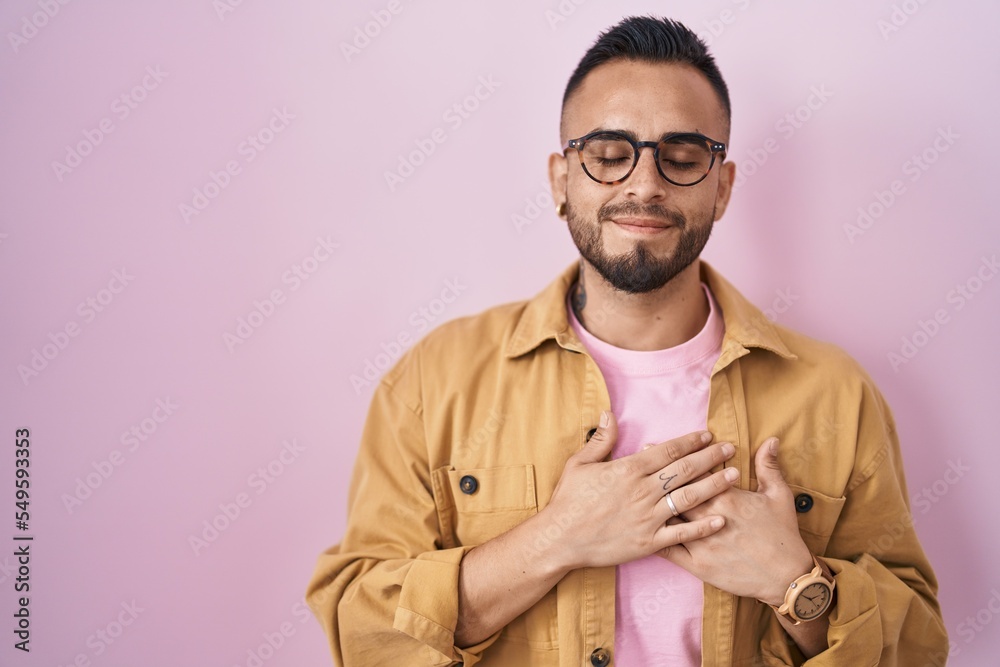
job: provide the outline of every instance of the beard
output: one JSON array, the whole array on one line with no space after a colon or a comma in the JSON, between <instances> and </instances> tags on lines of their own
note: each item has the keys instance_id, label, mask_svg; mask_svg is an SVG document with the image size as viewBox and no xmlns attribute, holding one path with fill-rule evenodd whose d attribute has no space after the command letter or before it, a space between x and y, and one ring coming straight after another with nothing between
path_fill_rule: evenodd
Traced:
<instances>
[{"instance_id":1,"label":"beard","mask_svg":"<svg viewBox=\"0 0 1000 667\"><path fill-rule=\"evenodd\" d=\"M697 220L691 225L683 214L669 210L657 203L643 207L631 202L617 205L606 205L599 208L596 224L580 219L567 200L565 213L571 236L582 257L587 260L608 283L618 290L632 294L649 292L661 288L699 257L709 238L714 225L715 205L704 220ZM656 257L645 240L637 240L633 249L623 254L613 256L608 254L604 247L602 235L602 222L621 215L651 218L667 221L679 229L679 239L675 250L670 256Z\"/></svg>"}]
</instances>

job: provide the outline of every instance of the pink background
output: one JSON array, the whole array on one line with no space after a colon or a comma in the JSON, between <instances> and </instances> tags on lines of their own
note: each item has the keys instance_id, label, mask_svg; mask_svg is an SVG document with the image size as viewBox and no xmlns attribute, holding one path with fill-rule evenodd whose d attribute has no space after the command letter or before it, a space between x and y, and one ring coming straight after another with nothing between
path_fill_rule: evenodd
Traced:
<instances>
[{"instance_id":1,"label":"pink background","mask_svg":"<svg viewBox=\"0 0 1000 667\"><path fill-rule=\"evenodd\" d=\"M982 262L1000 251L995 212L999 6L988 2L900 2L778 3L755 0L661 3L542 2L510 5L446 2L354 3L242 1L152 3L9 0L0 10L0 147L0 308L0 433L8 445L0 460L1 540L13 544L13 431L31 429L32 653L13 651L14 561L9 545L0 548L1 663L66 666L82 655L94 665L247 665L274 632L287 634L263 665L329 665L325 636L301 602L316 556L343 534L347 483L372 388L351 383L401 336L416 339L444 320L534 295L577 255L550 203L544 163L558 143L559 101L571 69L600 32L627 14L668 12L707 37L731 89L734 112L731 154L746 177L704 255L761 308L792 295L778 321L844 347L870 371L893 407L900 429L908 478L919 533L939 575L945 619L957 652L950 665L994 665L1000 646L1000 585L995 476L1000 277L975 284ZM384 175L440 127L446 140L391 192ZM230 350L224 337L277 289L280 300L247 339ZM239 498L248 506L196 554L189 540ZM464 118L445 113L473 93L482 77L499 85ZM110 645L96 637L132 603L142 610ZM349 59L342 48L376 18L392 18ZM920 344L913 358L893 369L887 355L901 352L904 337ZM80 143L87 154L67 174L52 167ZM195 188L214 196L187 222L178 207L195 204ZM45 368L23 380L18 368L48 350ZM436 301L450 279L464 287L441 312ZM850 240L860 206L881 214ZM68 509L66 500L87 477L98 487ZM948 293L969 281L979 290L970 301ZM320 237L337 248L310 261ZM925 153L934 162L915 172L912 157ZM145 426L144 441L121 437ZM157 409L157 399L175 404L169 415Z\"/></svg>"}]
</instances>

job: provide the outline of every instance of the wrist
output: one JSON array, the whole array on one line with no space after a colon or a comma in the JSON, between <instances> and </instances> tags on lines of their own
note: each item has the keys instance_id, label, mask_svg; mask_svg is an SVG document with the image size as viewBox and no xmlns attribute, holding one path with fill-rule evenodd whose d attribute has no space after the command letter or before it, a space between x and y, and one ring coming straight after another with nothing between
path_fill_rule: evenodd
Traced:
<instances>
[{"instance_id":1,"label":"wrist","mask_svg":"<svg viewBox=\"0 0 1000 667\"><path fill-rule=\"evenodd\" d=\"M572 570L579 566L574 559L578 552L570 546L564 530L556 524L550 521L543 510L522 523L517 527L523 530L522 538L526 541L527 553L545 575L560 579Z\"/></svg>"},{"instance_id":2,"label":"wrist","mask_svg":"<svg viewBox=\"0 0 1000 667\"><path fill-rule=\"evenodd\" d=\"M766 597L758 598L759 600L775 607L779 607L783 604L790 585L800 577L812 571L814 567L812 555L803 543L803 551L797 552L795 556L789 559L786 565L775 569L779 575Z\"/></svg>"}]
</instances>

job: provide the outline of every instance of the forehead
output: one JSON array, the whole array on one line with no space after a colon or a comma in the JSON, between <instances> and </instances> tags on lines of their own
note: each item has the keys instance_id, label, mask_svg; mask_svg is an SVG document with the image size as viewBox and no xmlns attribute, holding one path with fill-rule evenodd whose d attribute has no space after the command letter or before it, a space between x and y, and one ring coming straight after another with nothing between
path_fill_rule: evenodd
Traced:
<instances>
[{"instance_id":1,"label":"forehead","mask_svg":"<svg viewBox=\"0 0 1000 667\"><path fill-rule=\"evenodd\" d=\"M618 128L635 130L645 139L672 131L698 131L724 141L725 128L724 113L717 95L705 75L691 65L676 63L651 63L638 61L616 60L593 68L567 102L564 115L566 139L580 136L597 128Z\"/></svg>"}]
</instances>

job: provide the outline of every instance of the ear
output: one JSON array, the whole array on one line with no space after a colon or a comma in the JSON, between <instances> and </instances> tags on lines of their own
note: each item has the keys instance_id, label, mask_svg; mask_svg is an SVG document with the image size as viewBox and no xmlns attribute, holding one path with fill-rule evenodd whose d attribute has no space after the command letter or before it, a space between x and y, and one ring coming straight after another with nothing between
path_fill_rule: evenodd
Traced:
<instances>
[{"instance_id":1,"label":"ear","mask_svg":"<svg viewBox=\"0 0 1000 667\"><path fill-rule=\"evenodd\" d=\"M715 214L715 221L721 219L729 203L735 179L736 170L736 166L734 162L725 161L719 167L719 182L716 195Z\"/></svg>"},{"instance_id":2,"label":"ear","mask_svg":"<svg viewBox=\"0 0 1000 667\"><path fill-rule=\"evenodd\" d=\"M559 205L567 200L567 159L564 154L557 153L553 153L549 155L548 166L548 172L554 209L558 209Z\"/></svg>"}]
</instances>

